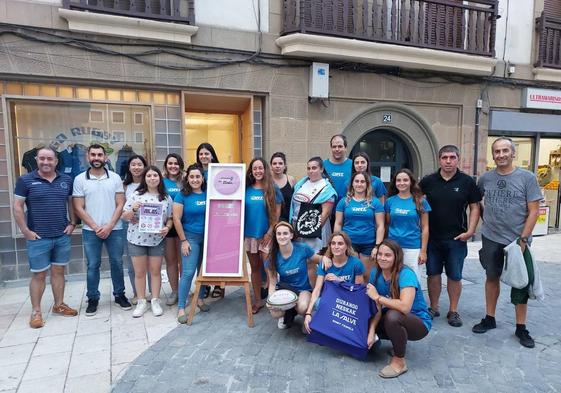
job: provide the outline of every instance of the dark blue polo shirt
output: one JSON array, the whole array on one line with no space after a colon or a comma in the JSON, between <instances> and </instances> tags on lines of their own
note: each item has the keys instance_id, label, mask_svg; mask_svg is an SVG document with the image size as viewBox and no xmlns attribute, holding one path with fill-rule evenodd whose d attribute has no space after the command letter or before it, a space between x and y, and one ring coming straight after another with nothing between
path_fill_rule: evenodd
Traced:
<instances>
[{"instance_id":1,"label":"dark blue polo shirt","mask_svg":"<svg viewBox=\"0 0 561 393\"><path fill-rule=\"evenodd\" d=\"M63 235L64 230L68 224L68 214L67 209L68 197L72 195L72 178L65 174L61 174L57 172L56 178L51 182L39 176L38 171L34 171L18 178L15 189L15 197L24 198L27 208L27 224L30 230L35 231L41 238L51 238Z\"/></svg>"}]
</instances>

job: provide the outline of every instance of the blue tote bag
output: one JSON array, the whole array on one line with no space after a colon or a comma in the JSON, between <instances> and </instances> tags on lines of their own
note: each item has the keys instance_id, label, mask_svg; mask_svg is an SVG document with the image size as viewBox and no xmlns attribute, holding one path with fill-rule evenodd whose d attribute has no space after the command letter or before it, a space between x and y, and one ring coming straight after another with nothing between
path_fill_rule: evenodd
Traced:
<instances>
[{"instance_id":1,"label":"blue tote bag","mask_svg":"<svg viewBox=\"0 0 561 393\"><path fill-rule=\"evenodd\" d=\"M374 316L377 310L373 301L366 295L366 286L361 284L353 284L346 282L339 282L325 281L319 306L311 321L310 327L312 332L306 339L310 342L336 349L361 360L365 360L368 352L367 339L369 319Z\"/></svg>"}]
</instances>

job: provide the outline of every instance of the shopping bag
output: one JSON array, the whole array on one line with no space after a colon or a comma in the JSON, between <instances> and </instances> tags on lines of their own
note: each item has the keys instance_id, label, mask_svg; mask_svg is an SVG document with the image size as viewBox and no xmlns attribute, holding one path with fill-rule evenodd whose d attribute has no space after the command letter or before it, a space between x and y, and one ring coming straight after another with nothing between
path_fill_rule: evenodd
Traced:
<instances>
[{"instance_id":1,"label":"shopping bag","mask_svg":"<svg viewBox=\"0 0 561 393\"><path fill-rule=\"evenodd\" d=\"M353 284L346 282L339 282L325 281L318 309L314 315L310 324L312 332L308 337L307 341L336 349L361 360L365 360L368 352L367 340L369 320L377 311L373 301L366 295L366 286L359 284Z\"/></svg>"},{"instance_id":2,"label":"shopping bag","mask_svg":"<svg viewBox=\"0 0 561 393\"><path fill-rule=\"evenodd\" d=\"M502 282L514 288L522 289L528 286L529 280L528 272L526 266L523 253L518 243L518 238L504 248L504 262L503 271L500 278Z\"/></svg>"}]
</instances>

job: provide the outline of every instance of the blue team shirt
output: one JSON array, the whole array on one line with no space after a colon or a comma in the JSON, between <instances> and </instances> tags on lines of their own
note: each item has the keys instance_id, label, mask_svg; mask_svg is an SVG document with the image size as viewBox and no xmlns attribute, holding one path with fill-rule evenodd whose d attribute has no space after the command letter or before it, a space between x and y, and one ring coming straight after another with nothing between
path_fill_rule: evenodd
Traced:
<instances>
[{"instance_id":1,"label":"blue team shirt","mask_svg":"<svg viewBox=\"0 0 561 393\"><path fill-rule=\"evenodd\" d=\"M315 251L305 243L294 242L292 254L286 259L284 259L280 251L278 252L275 267L279 275L279 282L287 284L296 289L301 291L305 290L311 292L312 288L309 281L308 273L307 260L315 254ZM266 267L267 267L271 260L266 261Z\"/></svg>"},{"instance_id":2,"label":"blue team shirt","mask_svg":"<svg viewBox=\"0 0 561 393\"><path fill-rule=\"evenodd\" d=\"M244 236L260 239L265 235L269 227L269 219L263 189L258 189L251 186L246 188L245 197L245 213ZM275 199L277 204L281 204L283 200L280 190L275 185Z\"/></svg>"},{"instance_id":3,"label":"blue team shirt","mask_svg":"<svg viewBox=\"0 0 561 393\"><path fill-rule=\"evenodd\" d=\"M178 193L180 193L181 188L179 184L179 182L175 182L170 179L166 178L163 179L164 183L164 186L166 191L174 201Z\"/></svg>"},{"instance_id":4,"label":"blue team shirt","mask_svg":"<svg viewBox=\"0 0 561 393\"><path fill-rule=\"evenodd\" d=\"M317 276L324 276L330 273L334 274L345 281L351 283L355 283L355 278L363 274L365 270L364 266L361 261L357 258L353 256L348 256L347 262L342 267L337 267L333 264L329 269L325 270L320 262L317 267Z\"/></svg>"},{"instance_id":5,"label":"blue team shirt","mask_svg":"<svg viewBox=\"0 0 561 393\"><path fill-rule=\"evenodd\" d=\"M375 213L384 213L384 207L377 198L373 198L371 202L363 201L357 201L353 198L347 203L346 198L339 201L335 211L343 213L343 225L342 230L349 235L353 244L367 245L368 244L375 244L376 240L376 230Z\"/></svg>"},{"instance_id":6,"label":"blue team shirt","mask_svg":"<svg viewBox=\"0 0 561 393\"><path fill-rule=\"evenodd\" d=\"M412 196L406 199L402 199L398 195L394 195L386 200L385 205L385 212L390 215L390 222L388 230L388 238L397 242L402 248L411 249L421 249L421 239L420 218L418 213ZM422 205L425 212L428 213L432 210L427 202L423 197Z\"/></svg>"},{"instance_id":7,"label":"blue team shirt","mask_svg":"<svg viewBox=\"0 0 561 393\"><path fill-rule=\"evenodd\" d=\"M372 175L371 178L371 184L374 196L378 197L379 198L386 195L387 191L385 186L381 179L376 176ZM350 183L350 179L346 181L345 186L345 193L347 189L348 190Z\"/></svg>"},{"instance_id":8,"label":"blue team shirt","mask_svg":"<svg viewBox=\"0 0 561 393\"><path fill-rule=\"evenodd\" d=\"M343 163L337 164L333 164L329 159L323 160L324 168L329 175L331 179L333 185L337 193L337 201L338 201L345 197L347 188L346 186L351 176L352 168L352 160L347 158Z\"/></svg>"},{"instance_id":9,"label":"blue team shirt","mask_svg":"<svg viewBox=\"0 0 561 393\"><path fill-rule=\"evenodd\" d=\"M58 173L54 180L51 182L39 176L37 169L18 178L16 184L14 192L16 197L25 198L25 203L27 207L27 224L30 230L35 231L41 238L50 238L62 236L69 222L67 216L68 197L72 195L73 185L73 181L71 177L65 174Z\"/></svg>"},{"instance_id":10,"label":"blue team shirt","mask_svg":"<svg viewBox=\"0 0 561 393\"><path fill-rule=\"evenodd\" d=\"M413 302L412 307L410 312L420 318L429 332L432 326L432 322L420 285L414 272L409 267L404 266L399 274L398 281L398 286L400 290L407 287L415 287L415 296ZM376 281L374 283L378 269L374 268L371 272L369 280L369 283L373 284L380 295L391 299L390 292L390 280L386 281L381 272L380 272Z\"/></svg>"},{"instance_id":11,"label":"blue team shirt","mask_svg":"<svg viewBox=\"0 0 561 393\"><path fill-rule=\"evenodd\" d=\"M206 206L206 191L199 194L193 192L186 196L180 192L175 197L174 202L183 205L183 214L181 218L182 225L185 232L186 232L204 235Z\"/></svg>"}]
</instances>

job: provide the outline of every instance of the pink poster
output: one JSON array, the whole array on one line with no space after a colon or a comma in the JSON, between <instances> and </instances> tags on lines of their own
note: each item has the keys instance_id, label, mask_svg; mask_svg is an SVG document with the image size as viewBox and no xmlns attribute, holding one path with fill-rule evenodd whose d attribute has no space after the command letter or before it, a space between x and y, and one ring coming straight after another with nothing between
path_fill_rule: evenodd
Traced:
<instances>
[{"instance_id":1,"label":"pink poster","mask_svg":"<svg viewBox=\"0 0 561 393\"><path fill-rule=\"evenodd\" d=\"M240 258L241 226L242 222L241 215L242 205L240 200L220 200L217 199L209 201L207 226L208 230L207 243L206 268L204 272L214 274L240 274L239 267Z\"/></svg>"}]
</instances>

